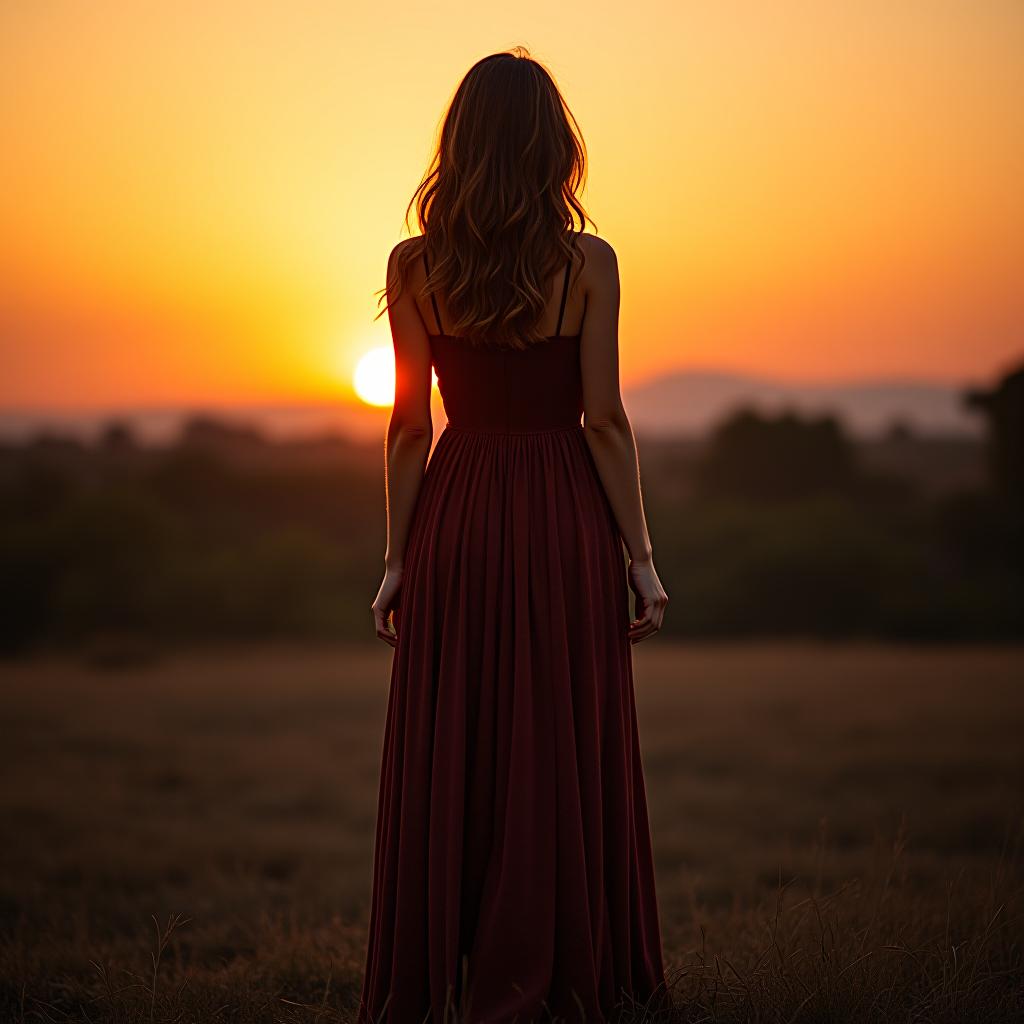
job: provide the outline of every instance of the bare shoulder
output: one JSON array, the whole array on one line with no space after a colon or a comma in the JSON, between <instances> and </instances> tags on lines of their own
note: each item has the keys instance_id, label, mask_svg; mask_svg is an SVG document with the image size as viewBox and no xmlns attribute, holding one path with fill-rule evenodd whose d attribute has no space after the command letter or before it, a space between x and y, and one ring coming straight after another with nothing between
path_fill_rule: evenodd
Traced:
<instances>
[{"instance_id":1,"label":"bare shoulder","mask_svg":"<svg viewBox=\"0 0 1024 1024\"><path fill-rule=\"evenodd\" d=\"M401 240L392 247L388 257L386 277L390 288L397 288L400 278L404 289L405 284L413 283L417 273L415 259L418 249L422 247L422 236L413 236Z\"/></svg>"},{"instance_id":2,"label":"bare shoulder","mask_svg":"<svg viewBox=\"0 0 1024 1024\"><path fill-rule=\"evenodd\" d=\"M589 233L583 233L577 237L580 245L587 256L594 255L596 259L615 260L616 254L611 244L604 237Z\"/></svg>"},{"instance_id":3,"label":"bare shoulder","mask_svg":"<svg viewBox=\"0 0 1024 1024\"><path fill-rule=\"evenodd\" d=\"M415 255L416 249L422 246L422 240L421 236L412 236L401 240L394 245L389 255L388 262L389 266L395 266L402 255L406 254L405 258L410 258Z\"/></svg>"},{"instance_id":4,"label":"bare shoulder","mask_svg":"<svg viewBox=\"0 0 1024 1024\"><path fill-rule=\"evenodd\" d=\"M613 295L617 293L619 278L617 256L613 246L605 239L596 235L583 233L579 238L579 245L585 257L580 280L586 295L596 294Z\"/></svg>"},{"instance_id":5,"label":"bare shoulder","mask_svg":"<svg viewBox=\"0 0 1024 1024\"><path fill-rule=\"evenodd\" d=\"M608 279L617 277L617 255L612 245L605 239L596 235L584 233L579 236L579 245L585 256L585 262L584 275L594 282L607 283Z\"/></svg>"}]
</instances>

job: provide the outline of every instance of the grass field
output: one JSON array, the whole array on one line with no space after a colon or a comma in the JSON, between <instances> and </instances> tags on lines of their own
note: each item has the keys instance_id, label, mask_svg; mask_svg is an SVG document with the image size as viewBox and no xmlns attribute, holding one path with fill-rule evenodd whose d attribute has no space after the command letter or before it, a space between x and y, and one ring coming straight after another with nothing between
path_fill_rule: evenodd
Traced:
<instances>
[{"instance_id":1,"label":"grass field","mask_svg":"<svg viewBox=\"0 0 1024 1024\"><path fill-rule=\"evenodd\" d=\"M679 1021L1007 1021L1024 1019L1024 870L1021 851L1024 774L1024 650L852 646L673 646L658 639L635 648L636 687L666 955ZM380 753L391 651L380 648L273 648L179 654L149 665L102 671L66 658L46 657L3 665L0 887L0 1019L16 1021L350 1021L361 981Z\"/></svg>"}]
</instances>

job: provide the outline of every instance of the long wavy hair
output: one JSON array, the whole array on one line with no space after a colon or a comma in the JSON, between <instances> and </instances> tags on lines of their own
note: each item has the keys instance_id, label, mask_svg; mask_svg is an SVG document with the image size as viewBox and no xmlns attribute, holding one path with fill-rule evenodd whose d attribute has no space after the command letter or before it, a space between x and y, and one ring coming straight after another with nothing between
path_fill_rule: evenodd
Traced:
<instances>
[{"instance_id":1,"label":"long wavy hair","mask_svg":"<svg viewBox=\"0 0 1024 1024\"><path fill-rule=\"evenodd\" d=\"M424 301L437 292L445 297L446 332L472 343L523 348L548 340L537 329L548 300L548 285L555 270L570 261L575 265L577 281L585 260L576 231L594 223L577 196L586 183L587 157L581 131L549 71L519 46L480 59L461 80L444 116L437 145L428 170L409 203L404 222L408 229L410 212L415 205L421 233L399 249L394 274L383 293L400 294L409 264L427 252L430 270L421 294Z\"/></svg>"}]
</instances>

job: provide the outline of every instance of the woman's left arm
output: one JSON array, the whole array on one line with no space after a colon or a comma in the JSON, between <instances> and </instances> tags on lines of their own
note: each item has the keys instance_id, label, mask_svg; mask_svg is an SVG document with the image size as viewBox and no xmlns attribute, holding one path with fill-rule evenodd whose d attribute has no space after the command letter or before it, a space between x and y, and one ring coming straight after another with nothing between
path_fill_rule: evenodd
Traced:
<instances>
[{"instance_id":1,"label":"woman's left arm","mask_svg":"<svg viewBox=\"0 0 1024 1024\"><path fill-rule=\"evenodd\" d=\"M412 241L406 240L397 244L390 254L387 273L388 310L395 355L395 400L387 431L385 450L385 476L387 535L384 578L372 607L377 637L393 647L397 645L397 631L390 619L397 605L401 587L405 549L414 510L432 441L433 431L430 409L431 363L429 340L411 288L407 284L395 300L396 255L400 247Z\"/></svg>"}]
</instances>

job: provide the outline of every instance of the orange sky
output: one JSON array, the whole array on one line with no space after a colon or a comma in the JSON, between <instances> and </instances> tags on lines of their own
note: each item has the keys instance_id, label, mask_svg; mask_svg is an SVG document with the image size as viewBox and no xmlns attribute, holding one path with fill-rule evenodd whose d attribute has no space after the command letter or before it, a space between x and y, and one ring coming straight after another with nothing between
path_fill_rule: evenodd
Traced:
<instances>
[{"instance_id":1,"label":"orange sky","mask_svg":"<svg viewBox=\"0 0 1024 1024\"><path fill-rule=\"evenodd\" d=\"M94 2L2 5L0 19L0 406L69 407L187 401L350 399L352 367L366 349L390 342L386 316L373 322L388 251L403 234L404 208L424 169L439 118L460 77L478 57L520 43L550 66L581 123L592 161L585 201L603 234L618 250L622 283L622 377L627 384L676 367L717 367L812 379L893 375L984 381L1024 353L1024 117L1024 5L1014 0L871 0L867 2L517 3L504 12L467 4Z\"/></svg>"}]
</instances>

